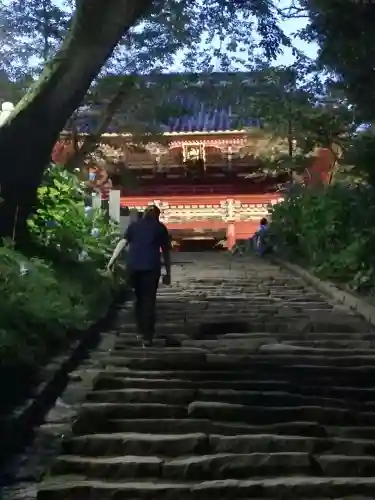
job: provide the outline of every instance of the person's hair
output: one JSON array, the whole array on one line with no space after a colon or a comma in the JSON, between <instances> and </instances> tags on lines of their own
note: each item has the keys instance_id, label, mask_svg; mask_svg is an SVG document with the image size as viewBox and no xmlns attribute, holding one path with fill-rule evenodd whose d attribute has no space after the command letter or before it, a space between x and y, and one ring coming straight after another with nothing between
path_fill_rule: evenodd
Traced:
<instances>
[{"instance_id":1,"label":"person's hair","mask_svg":"<svg viewBox=\"0 0 375 500\"><path fill-rule=\"evenodd\" d=\"M160 214L160 209L155 205L151 205L147 207L144 214L145 217L158 217Z\"/></svg>"},{"instance_id":2,"label":"person's hair","mask_svg":"<svg viewBox=\"0 0 375 500\"><path fill-rule=\"evenodd\" d=\"M268 224L268 220L266 218L262 218L260 221L260 225L266 225Z\"/></svg>"}]
</instances>

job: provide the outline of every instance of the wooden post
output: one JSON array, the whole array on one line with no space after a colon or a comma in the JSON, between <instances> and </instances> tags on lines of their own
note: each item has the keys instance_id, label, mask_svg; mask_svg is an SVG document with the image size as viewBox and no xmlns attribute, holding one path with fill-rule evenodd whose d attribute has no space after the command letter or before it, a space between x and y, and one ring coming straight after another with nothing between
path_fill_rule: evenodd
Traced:
<instances>
[{"instance_id":1,"label":"wooden post","mask_svg":"<svg viewBox=\"0 0 375 500\"><path fill-rule=\"evenodd\" d=\"M120 223L120 205L121 191L119 190L111 190L109 193L109 215L111 219L118 223Z\"/></svg>"},{"instance_id":2,"label":"wooden post","mask_svg":"<svg viewBox=\"0 0 375 500\"><path fill-rule=\"evenodd\" d=\"M102 206L102 198L100 193L94 193L94 196L92 196L92 207L95 209L100 209Z\"/></svg>"},{"instance_id":3,"label":"wooden post","mask_svg":"<svg viewBox=\"0 0 375 500\"><path fill-rule=\"evenodd\" d=\"M227 244L228 250L231 250L235 244L236 242L236 234L235 223L233 222L229 222L227 228Z\"/></svg>"}]
</instances>

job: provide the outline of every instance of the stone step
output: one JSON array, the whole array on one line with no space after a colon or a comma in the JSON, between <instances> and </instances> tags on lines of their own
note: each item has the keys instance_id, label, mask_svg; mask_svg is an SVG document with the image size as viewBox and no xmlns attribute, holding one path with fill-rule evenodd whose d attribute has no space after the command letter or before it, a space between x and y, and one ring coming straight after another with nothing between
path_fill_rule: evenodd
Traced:
<instances>
[{"instance_id":1,"label":"stone step","mask_svg":"<svg viewBox=\"0 0 375 500\"><path fill-rule=\"evenodd\" d=\"M262 476L267 477L285 474L299 474L320 475L319 472L333 470L338 477L347 475L351 467L362 476L371 476L374 470L375 457L345 457L333 455L313 457L307 453L299 452L275 452L271 453L256 453L242 454L222 453L171 459L154 456L129 455L112 457L87 457L63 455L58 458L52 469L52 474L83 475L87 478L114 480L151 478L173 480L218 480L224 477L231 479L245 479L252 476Z\"/></svg>"},{"instance_id":2,"label":"stone step","mask_svg":"<svg viewBox=\"0 0 375 500\"><path fill-rule=\"evenodd\" d=\"M352 426L358 425L371 426L375 421L375 413L336 407L326 407L308 405L296 407L292 406L279 407L249 406L245 405L215 402L209 402L195 401L188 406L188 416L194 418L207 418L211 420L228 421L240 421L253 424L270 424L280 422L286 422L291 420L308 421L316 421L324 425L331 425ZM114 403L113 407L118 407L112 411L119 414L126 411L121 408L127 405L115 405Z\"/></svg>"},{"instance_id":3,"label":"stone step","mask_svg":"<svg viewBox=\"0 0 375 500\"><path fill-rule=\"evenodd\" d=\"M236 480L231 479L208 481L201 481L197 483L188 482L150 481L139 482L123 481L116 482L87 479L83 476L63 477L46 481L38 491L38 500L62 500L71 499L90 500L94 499L103 500L117 500L142 498L157 500L161 499L198 500L205 500L215 495L219 498L255 498L261 496L265 498L277 498L300 499L304 497L313 498L323 497L336 498L353 495L372 496L375 485L375 478L370 477L366 478L348 477L339 478L321 477L307 477L298 476L275 478Z\"/></svg>"},{"instance_id":4,"label":"stone step","mask_svg":"<svg viewBox=\"0 0 375 500\"><path fill-rule=\"evenodd\" d=\"M82 404L82 411L88 415L111 419L144 418L152 417L156 419L161 418L183 418L187 417L188 411L188 406L184 405L177 405L157 403L96 403L86 402Z\"/></svg>"},{"instance_id":5,"label":"stone step","mask_svg":"<svg viewBox=\"0 0 375 500\"><path fill-rule=\"evenodd\" d=\"M254 333L276 333L292 335L300 335L304 336L313 333L321 335L326 334L336 334L340 337L345 334L349 337L353 334L353 339L358 334L371 334L372 328L365 323L360 321L355 324L346 323L343 319L342 323L338 324L332 321L319 322L305 317L302 318L298 317L296 319L275 317L270 319L268 314L265 314L264 320L260 319L258 313L254 316L248 316L248 325L247 330L249 334ZM184 333L184 330L196 331L201 321L196 322L190 321L187 324L185 316L182 316L180 320L167 322L163 321L163 327L159 323L159 332L162 328L166 331L180 333ZM129 332L135 332L135 325L133 324L124 327ZM198 331L195 336L195 338L199 337ZM218 319L214 315L213 321ZM213 330L211 336L216 334Z\"/></svg>"},{"instance_id":6,"label":"stone step","mask_svg":"<svg viewBox=\"0 0 375 500\"><path fill-rule=\"evenodd\" d=\"M73 425L73 430L76 435L84 434L107 433L115 432L119 433L128 432L151 434L164 434L166 429L176 434L189 434L203 432L207 434L213 433L233 435L248 434L270 434L275 433L283 435L291 435L313 437L328 437L326 428L315 422L301 422L297 421L264 425L253 426L248 424L235 422L217 422L206 419L159 419L155 420L150 418L142 419L104 419L99 416L94 416L82 412ZM375 439L373 429L368 427L331 427L329 436L334 436L335 432L342 438L351 438L356 437L356 430L359 437L365 436Z\"/></svg>"},{"instance_id":7,"label":"stone step","mask_svg":"<svg viewBox=\"0 0 375 500\"><path fill-rule=\"evenodd\" d=\"M105 390L101 391L97 390L87 393L87 401L91 402L114 403L159 403L177 405L187 405L194 400L197 399L197 391L193 389L174 388L162 389L157 389L153 388L149 389L133 389Z\"/></svg>"},{"instance_id":8,"label":"stone step","mask_svg":"<svg viewBox=\"0 0 375 500\"><path fill-rule=\"evenodd\" d=\"M190 454L201 455L224 453L244 454L259 453L302 453L318 455L325 453L358 457L368 455L373 455L375 450L375 440L352 439L329 437L315 437L256 433L249 434L227 435L199 433L185 434L149 434L138 432L111 432L113 433L93 434L73 437L63 442L64 453L69 455L99 457L104 456L112 456L135 455L139 456L154 455L169 457L185 456ZM291 424L288 429L293 430ZM294 430L298 430L297 424Z\"/></svg>"},{"instance_id":9,"label":"stone step","mask_svg":"<svg viewBox=\"0 0 375 500\"><path fill-rule=\"evenodd\" d=\"M375 421L375 412L361 411L357 408L352 409L336 407L307 405L301 406L268 406L254 406L217 402L194 401L187 406L157 403L93 403L89 402L82 405L82 411L86 413L87 418L125 419L132 418L193 418L199 418L221 421L237 421L254 425L269 424L291 420L308 421L315 421L325 425L356 426L371 426Z\"/></svg>"},{"instance_id":10,"label":"stone step","mask_svg":"<svg viewBox=\"0 0 375 500\"><path fill-rule=\"evenodd\" d=\"M292 294L283 299L270 299L272 292L263 293L257 290L255 294L246 292L237 293L232 290L225 289L221 295L208 294L215 299L208 300L203 296L192 300L188 300L188 296L184 299L159 300L158 307L158 312L162 314L172 314L181 311L204 311L208 309L210 311L217 309L222 314L226 314L232 310L239 310L239 308L244 308L244 310L253 310L257 308L267 308L277 310L278 306L284 307L287 303L295 308L301 308L320 309L337 311L337 306L327 303L327 301L319 296L302 294L298 292ZM348 309L346 309L349 315L352 312ZM249 303L249 298L251 298L251 303ZM222 308L225 304L225 309Z\"/></svg>"},{"instance_id":11,"label":"stone step","mask_svg":"<svg viewBox=\"0 0 375 500\"><path fill-rule=\"evenodd\" d=\"M344 340L353 341L358 340L371 341L375 341L375 334L372 332L343 332L336 328L336 331L330 332L314 332L308 331L301 333L295 334L288 332L279 332L277 336L279 340L287 341L289 340L293 341L297 340L306 341L325 341L330 340L339 341ZM251 339L254 335L257 339L260 336L267 338L267 332L249 332L247 333L228 333L220 336L220 340L224 341L228 339L244 340ZM273 339L276 335L268 333Z\"/></svg>"},{"instance_id":12,"label":"stone step","mask_svg":"<svg viewBox=\"0 0 375 500\"><path fill-rule=\"evenodd\" d=\"M91 402L114 403L157 403L181 405L187 405L194 401L207 401L260 406L301 406L301 405L342 407L346 403L348 407L359 408L359 402L336 398L320 397L309 395L292 394L284 391L275 391L263 392L240 390L216 389L196 389L198 390L175 388L162 389L148 388L145 389L135 388L130 389L102 390L103 391L96 390L88 393L87 397L87 401Z\"/></svg>"},{"instance_id":13,"label":"stone step","mask_svg":"<svg viewBox=\"0 0 375 500\"><path fill-rule=\"evenodd\" d=\"M311 310L315 311L319 310L336 312L334 306L321 300L308 300L308 297L301 300L299 296L292 298L276 301L272 300L268 297L261 300L250 297L245 297L241 300L237 298L229 296L225 292L225 297L220 300L220 296L216 299L215 304L211 301L203 301L194 305L186 304L181 305L171 304L165 305L157 309L162 319L176 316L183 311L195 313L198 311L207 311L207 314L213 317L215 312L221 316L228 316L239 311L244 311L245 314L255 312L272 312L276 313L282 308L286 308L287 303L292 308L292 312L302 312ZM225 308L222 307L225 300ZM252 299L250 304L248 299Z\"/></svg>"},{"instance_id":14,"label":"stone step","mask_svg":"<svg viewBox=\"0 0 375 500\"><path fill-rule=\"evenodd\" d=\"M375 349L375 334L361 334L313 333L300 334L255 332L244 334L234 334L222 335L215 339L192 340L185 334L168 334L158 333L154 339L154 350L162 348L164 349L181 348L185 349L204 348L210 349L219 348L222 346L229 346L233 347L251 345L279 343L290 344L295 346L328 349L361 349L365 350L370 349ZM117 337L119 339L114 347L113 351L125 351L129 349L141 350L141 339L136 337L135 333ZM172 342L175 344L168 347L168 343Z\"/></svg>"},{"instance_id":15,"label":"stone step","mask_svg":"<svg viewBox=\"0 0 375 500\"><path fill-rule=\"evenodd\" d=\"M197 341L195 345L185 345L188 343L184 341L181 347L170 347L143 349L142 347L122 346L120 347L116 346L112 351L115 360L120 357L127 358L143 358L164 359L168 358L189 360L195 356L202 356L210 354L235 355L243 357L251 354L253 361L260 361L272 355L272 359L287 359L288 355L291 358L297 354L302 361L306 361L310 359L316 360L320 363L327 364L322 361L327 358L338 358L337 362L345 363L345 360L361 363L367 361L371 362L375 357L375 342L372 348L366 343L363 349L357 342L348 355L348 347L344 348L327 348L316 346L297 345L291 342L277 342L276 339L270 341L260 337L259 338L246 341L235 342L215 340ZM108 352L103 351L103 357L108 357ZM322 356L323 360L318 359Z\"/></svg>"},{"instance_id":16,"label":"stone step","mask_svg":"<svg viewBox=\"0 0 375 500\"><path fill-rule=\"evenodd\" d=\"M336 406L341 407L346 401L342 399L336 399L325 397L319 397L308 395L293 394L283 391L261 392L241 390L211 389L199 389L195 395L196 401L219 402L256 406L301 406L305 405L316 406ZM358 409L358 404L355 405Z\"/></svg>"},{"instance_id":17,"label":"stone step","mask_svg":"<svg viewBox=\"0 0 375 500\"><path fill-rule=\"evenodd\" d=\"M168 329L163 327L162 332L157 332L153 340L154 344L154 347L163 346L165 345L164 341L167 339L181 342L190 338L187 334L176 331L176 328L174 326L172 332L169 332ZM142 339L138 336L135 330L133 333L129 332L119 335L115 347L117 349L126 349L132 346L141 347Z\"/></svg>"},{"instance_id":18,"label":"stone step","mask_svg":"<svg viewBox=\"0 0 375 500\"><path fill-rule=\"evenodd\" d=\"M287 356L294 357L293 362L296 356L303 362L313 362L324 365L331 361L337 365L344 366L367 364L367 362L371 363L375 357L375 348L360 348L360 344L357 342L356 347L338 348L325 348L318 345L314 347L309 347L290 342L289 344L283 342L279 343L270 343L260 340L257 342L250 342L242 347L240 346L220 346L216 348L211 348L206 350L206 354L236 356L247 356L245 355L259 356L253 361L267 361L271 353L277 357L276 360L283 360L287 361ZM350 357L346 354L350 348Z\"/></svg>"},{"instance_id":19,"label":"stone step","mask_svg":"<svg viewBox=\"0 0 375 500\"><path fill-rule=\"evenodd\" d=\"M114 350L110 353L106 352L101 353L95 358L110 365L115 366L122 362L127 363L129 359L134 360L143 359L141 360L160 361L170 364L181 364L189 366L193 364L195 359L197 365L204 364L206 363L206 350L199 348L190 348L186 350L176 347L151 348L149 349L128 347L127 349L121 349Z\"/></svg>"},{"instance_id":20,"label":"stone step","mask_svg":"<svg viewBox=\"0 0 375 500\"><path fill-rule=\"evenodd\" d=\"M163 462L161 469L161 478L171 480L186 480L190 481L209 480L219 480L223 478L232 479L246 479L258 476L264 477L301 474L315 476L347 477L353 475L360 477L373 477L375 466L375 457L349 457L333 455L312 456L308 453L293 452L271 453L229 454L223 453L212 455L185 457Z\"/></svg>"},{"instance_id":21,"label":"stone step","mask_svg":"<svg viewBox=\"0 0 375 500\"><path fill-rule=\"evenodd\" d=\"M317 333L335 333L339 332L345 334L372 333L372 327L362 320L350 321L341 317L341 322L332 317L323 319L321 313L305 315L297 314L286 317L271 316L268 311L261 314L257 311L253 313L241 313L241 320L247 323L246 329L248 333L275 332L294 334ZM170 330L174 329L178 332L183 333L183 329L196 327L203 322L207 323L234 322L238 316L238 311L230 317L219 318L217 314L210 316L200 317L198 321L189 320L189 324L186 326L186 314L182 314L173 320L164 318L159 325L163 324L163 328ZM123 331L132 332L136 332L134 323L122 324ZM224 332L220 333L219 326L216 333L224 336ZM213 327L211 335L215 335L215 330Z\"/></svg>"},{"instance_id":22,"label":"stone step","mask_svg":"<svg viewBox=\"0 0 375 500\"><path fill-rule=\"evenodd\" d=\"M86 457L80 456L60 455L56 460L51 468L51 472L54 476L63 475L83 475L87 478L93 478L109 480L117 480L140 478L162 478L162 466L164 459L159 457L149 456L130 455L111 457Z\"/></svg>"},{"instance_id":23,"label":"stone step","mask_svg":"<svg viewBox=\"0 0 375 500\"><path fill-rule=\"evenodd\" d=\"M352 311L331 301L279 267L250 256L238 261L226 255L216 259L206 256L195 266L195 256L190 256L186 264L176 267L173 287L159 289L157 336L153 348L142 349L131 313L124 312L118 322L118 337L111 351L98 351L80 369L94 372L94 387L88 392L70 432L62 441L62 452L39 488L39 500L105 500L138 499L189 500L257 498L319 499L374 498L375 476L375 337L372 327Z\"/></svg>"},{"instance_id":24,"label":"stone step","mask_svg":"<svg viewBox=\"0 0 375 500\"><path fill-rule=\"evenodd\" d=\"M186 348L167 347L160 349L128 349L114 351L111 356L104 352L95 358L106 361L114 367L123 360L127 364L128 359L135 360L142 359L153 360L160 360L167 364L183 363L189 366L195 362L197 367L207 363L211 365L217 363L233 363L233 367L237 367L243 364L260 365L283 362L289 366L296 364L296 355L298 354L298 364L310 364L322 366L362 366L371 365L375 360L375 349L352 349L349 356L347 349L327 349L295 346L282 343L268 343L260 339L248 343L243 347L224 347L214 350L202 348Z\"/></svg>"},{"instance_id":25,"label":"stone step","mask_svg":"<svg viewBox=\"0 0 375 500\"><path fill-rule=\"evenodd\" d=\"M375 349L375 337L371 340L367 340L360 338L357 340L350 339L334 340L321 339L319 340L305 340L294 338L296 339L283 339L282 342L286 344L289 344L302 347L307 347L327 349L346 349L344 350L350 349L350 353L356 351L370 352Z\"/></svg>"},{"instance_id":26,"label":"stone step","mask_svg":"<svg viewBox=\"0 0 375 500\"><path fill-rule=\"evenodd\" d=\"M251 380L259 382L271 381L276 378L281 381L303 385L326 386L327 384L337 386L348 386L372 389L374 385L371 372L374 367L361 367L357 369L324 367L302 366L294 367L283 367L279 370L274 370L271 375L268 370L241 370L241 374L244 380ZM107 366L104 373L101 369L101 373L113 377L141 378L148 379L179 379L191 381L208 380L238 380L239 374L237 370L175 370L140 370L122 367L117 367ZM370 373L366 368L370 369Z\"/></svg>"},{"instance_id":27,"label":"stone step","mask_svg":"<svg viewBox=\"0 0 375 500\"><path fill-rule=\"evenodd\" d=\"M305 365L310 365L314 367L332 367L334 369L345 367L356 369L360 369L372 366L375 359L375 353L368 352L367 354L348 354L344 357L342 352L336 352L332 350L314 349L300 349L280 344L266 344L261 346L257 353L245 353L241 354L237 353L207 353L205 356L206 361L211 365L218 366L231 364L235 367L243 365L261 367L278 365L282 363L289 367Z\"/></svg>"},{"instance_id":28,"label":"stone step","mask_svg":"<svg viewBox=\"0 0 375 500\"><path fill-rule=\"evenodd\" d=\"M161 348L154 345L152 347L145 349L140 345L136 346L126 345L115 345L111 352L114 357L132 357L153 358L174 357L177 359L182 358L194 357L196 355L206 354L206 350L200 347L190 347L170 346L166 345Z\"/></svg>"},{"instance_id":29,"label":"stone step","mask_svg":"<svg viewBox=\"0 0 375 500\"><path fill-rule=\"evenodd\" d=\"M368 376L375 375L375 356L350 356L330 356L326 355L294 353L294 349L289 349L287 354L278 352L282 349L288 350L288 348L270 345L267 351L257 355L250 354L222 353L181 353L177 355L165 353L155 354L145 354L141 357L123 356L117 355L97 355L94 361L102 366L117 367L127 367L137 370L166 370L170 369L203 370L217 371L223 369L235 368L239 370L249 368L253 371L259 372L266 370L271 372L285 370L289 372L296 369L301 372L307 369L318 370L322 374L343 374L348 370L356 372L365 372Z\"/></svg>"},{"instance_id":30,"label":"stone step","mask_svg":"<svg viewBox=\"0 0 375 500\"><path fill-rule=\"evenodd\" d=\"M267 394L267 391L283 391L293 395L312 396L316 396L335 399L340 398L362 402L366 402L375 401L375 388L364 388L345 386L322 385L318 386L307 386L303 383L279 380L262 380L258 381L250 380L194 380L174 379L132 378L100 375L93 389L100 391L128 389L195 389L193 390L206 389L231 390L238 391L242 390L253 391Z\"/></svg>"},{"instance_id":31,"label":"stone step","mask_svg":"<svg viewBox=\"0 0 375 500\"><path fill-rule=\"evenodd\" d=\"M343 339L337 340L304 340L299 337L289 337L286 339L280 335L273 335L259 334L256 336L245 336L242 338L237 338L223 339L223 338L199 340L182 340L181 349L202 349L215 352L221 349L228 351L240 350L243 352L258 346L272 344L278 344L285 345L286 350L290 346L295 351L317 353L325 353L333 355L337 354L344 355L348 354L348 347L353 355L368 355L375 354L375 339L371 341L359 339L354 341L353 339L347 340ZM126 345L116 346L115 351L128 350L130 346Z\"/></svg>"},{"instance_id":32,"label":"stone step","mask_svg":"<svg viewBox=\"0 0 375 500\"><path fill-rule=\"evenodd\" d=\"M355 456L359 456L372 455L375 444L375 440L366 440L358 438L324 437L316 437L296 435L264 434L251 434L247 435L210 435L209 438L210 449L218 453L234 453L238 454L249 453L269 453L292 452L304 452L314 456L324 453L333 453L338 455Z\"/></svg>"},{"instance_id":33,"label":"stone step","mask_svg":"<svg viewBox=\"0 0 375 500\"><path fill-rule=\"evenodd\" d=\"M181 455L198 454L202 454L208 452L210 448L208 436L202 433L188 434L160 434L124 433L112 433L110 434L98 434L76 437L72 438L64 443L64 453L71 455L92 456L139 455L160 455L176 457Z\"/></svg>"},{"instance_id":34,"label":"stone step","mask_svg":"<svg viewBox=\"0 0 375 500\"><path fill-rule=\"evenodd\" d=\"M276 380L255 382L251 380L190 380L174 378L169 379L159 378L146 378L126 377L124 373L123 376L101 375L98 377L94 387L95 390L112 390L132 388L151 389L171 389L176 388L197 389L201 388L214 389L228 389L269 390L288 389L293 386L287 382ZM353 396L357 393L358 389L353 388ZM371 395L371 390L366 391ZM324 390L320 386L319 391ZM375 398L375 388L374 390L374 400Z\"/></svg>"}]
</instances>

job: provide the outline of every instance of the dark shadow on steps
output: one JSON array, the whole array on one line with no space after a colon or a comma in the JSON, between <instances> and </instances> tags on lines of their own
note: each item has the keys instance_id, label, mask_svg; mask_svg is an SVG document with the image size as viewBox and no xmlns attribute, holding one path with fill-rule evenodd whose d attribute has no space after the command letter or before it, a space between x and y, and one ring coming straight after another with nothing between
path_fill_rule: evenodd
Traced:
<instances>
[{"instance_id":1,"label":"dark shadow on steps","mask_svg":"<svg viewBox=\"0 0 375 500\"><path fill-rule=\"evenodd\" d=\"M234 320L232 321L226 321L214 322L200 323L198 330L197 339L204 339L215 338L221 335L235 333L245 333L249 332L250 325L247 321Z\"/></svg>"},{"instance_id":2,"label":"dark shadow on steps","mask_svg":"<svg viewBox=\"0 0 375 500\"><path fill-rule=\"evenodd\" d=\"M100 341L102 333L114 327L114 323L119 309L123 307L129 295L128 289L119 291L108 310L106 315L93 324L86 331L74 330L70 331L70 337L78 340L66 349L65 355L62 354L63 361L54 368L50 373L45 373L39 387L33 388L33 397L12 413L0 419L0 500L2 499L1 488L13 481L13 472L16 468L19 455L33 440L35 436L34 431L43 421L45 416L55 403L58 397L64 390L69 380L69 374L73 371L89 356L92 349L96 348ZM51 364L54 361L52 357Z\"/></svg>"}]
</instances>

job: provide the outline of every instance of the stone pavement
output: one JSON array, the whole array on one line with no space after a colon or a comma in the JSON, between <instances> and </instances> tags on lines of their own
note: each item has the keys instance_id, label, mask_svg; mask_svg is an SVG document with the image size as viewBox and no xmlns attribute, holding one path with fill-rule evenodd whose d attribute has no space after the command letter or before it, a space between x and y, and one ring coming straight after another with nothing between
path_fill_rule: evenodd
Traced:
<instances>
[{"instance_id":1,"label":"stone pavement","mask_svg":"<svg viewBox=\"0 0 375 500\"><path fill-rule=\"evenodd\" d=\"M129 315L122 319L116 343L111 351L102 351L87 362L86 367L99 370L93 390L89 392L73 427L74 434L63 441L62 453L54 462L38 489L38 500L77 500L168 499L181 500L259 498L353 498L375 498L375 345L371 326L342 306L332 304L292 274L260 259L236 259L225 253L177 255L181 263L173 268L173 287L160 289L158 335L154 348L141 349Z\"/></svg>"}]
</instances>

